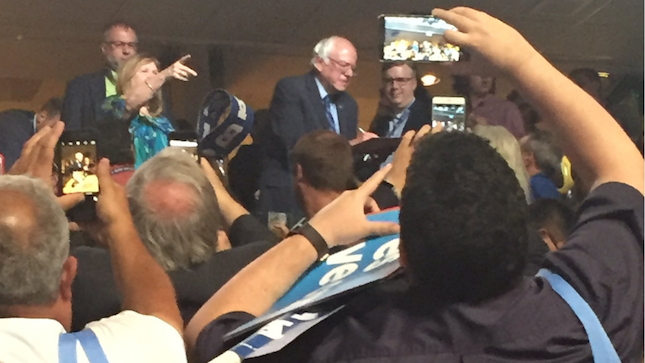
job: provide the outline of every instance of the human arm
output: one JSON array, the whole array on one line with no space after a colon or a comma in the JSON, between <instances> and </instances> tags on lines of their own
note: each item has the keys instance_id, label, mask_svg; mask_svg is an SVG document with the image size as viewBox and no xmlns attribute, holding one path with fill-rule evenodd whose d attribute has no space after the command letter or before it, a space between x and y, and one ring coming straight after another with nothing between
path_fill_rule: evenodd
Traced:
<instances>
[{"instance_id":1,"label":"human arm","mask_svg":"<svg viewBox=\"0 0 645 363\"><path fill-rule=\"evenodd\" d=\"M122 96L125 101L127 111L137 110L146 102L158 91L159 91L166 81L172 78L178 79L184 81L188 81L189 76L197 76L197 73L192 69L184 64L192 56L186 55L167 68L156 74L150 76L143 82L132 82L132 84Z\"/></svg>"},{"instance_id":2,"label":"human arm","mask_svg":"<svg viewBox=\"0 0 645 363\"><path fill-rule=\"evenodd\" d=\"M644 167L643 158L629 138L607 111L590 96L551 65L514 29L500 21L482 12L462 7L458 7L449 11L438 9L433 10L434 15L456 26L460 30L447 32L443 35L448 42L469 49L472 53L471 64L466 63L453 66L454 71L459 73L476 72L480 73L490 72L507 76L517 85L518 89L531 105L535 107L549 125L554 134L560 141L566 155L576 167L581 178L594 189L598 185L612 181L624 183L643 193ZM474 64L478 64L478 69L473 68Z\"/></svg>"},{"instance_id":3,"label":"human arm","mask_svg":"<svg viewBox=\"0 0 645 363\"><path fill-rule=\"evenodd\" d=\"M196 314L186 328L185 338L189 347L194 347L197 338L204 327L213 320L222 315L234 311L242 311L257 317L268 310L317 259L317 251L304 236L296 235L284 240L246 267L217 292ZM309 223L324 239L330 247L352 243L371 235L382 235L398 232L398 225L385 222L369 222L364 215L364 206L373 202L369 197L391 168L387 167L377 173L356 190L345 192L338 198L315 215Z\"/></svg>"},{"instance_id":4,"label":"human arm","mask_svg":"<svg viewBox=\"0 0 645 363\"><path fill-rule=\"evenodd\" d=\"M169 278L159 264L155 261L141 241L132 221L123 187L114 182L110 174L110 168L108 159L103 159L99 163L97 172L101 186L101 193L97 207L97 213L103 225L107 242L110 252L116 284L123 296L122 310L132 310L141 314L154 316L164 321L181 333L183 328L183 322L176 303L174 289Z\"/></svg>"},{"instance_id":5,"label":"human arm","mask_svg":"<svg viewBox=\"0 0 645 363\"><path fill-rule=\"evenodd\" d=\"M206 158L201 158L201 164L202 168L213 188L216 195L221 215L223 219L232 247L238 247L253 242L264 241L272 243L276 243L280 240L264 226L258 221L240 204L229 194L216 171L212 167Z\"/></svg>"}]
</instances>

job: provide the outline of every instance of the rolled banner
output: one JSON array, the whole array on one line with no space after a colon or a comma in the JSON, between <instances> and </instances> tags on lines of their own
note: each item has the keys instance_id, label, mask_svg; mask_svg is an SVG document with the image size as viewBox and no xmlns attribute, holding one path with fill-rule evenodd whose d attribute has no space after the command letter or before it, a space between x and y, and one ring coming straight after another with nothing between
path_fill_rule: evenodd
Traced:
<instances>
[{"instance_id":1,"label":"rolled banner","mask_svg":"<svg viewBox=\"0 0 645 363\"><path fill-rule=\"evenodd\" d=\"M252 128L254 120L254 112L246 103L222 89L217 89L208 93L203 100L198 117L197 130L200 140L199 150L201 155L211 158L216 158L223 159L236 148L240 145L245 138L250 132Z\"/></svg>"}]
</instances>

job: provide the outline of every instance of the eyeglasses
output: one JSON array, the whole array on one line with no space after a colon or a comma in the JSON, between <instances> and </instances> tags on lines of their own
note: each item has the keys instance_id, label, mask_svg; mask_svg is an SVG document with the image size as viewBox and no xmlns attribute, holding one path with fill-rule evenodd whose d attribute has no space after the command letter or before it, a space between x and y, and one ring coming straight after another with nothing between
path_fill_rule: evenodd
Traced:
<instances>
[{"instance_id":1,"label":"eyeglasses","mask_svg":"<svg viewBox=\"0 0 645 363\"><path fill-rule=\"evenodd\" d=\"M336 60L330 57L328 59L330 60L344 73L351 69L352 71L352 76L356 76L358 74L357 71L356 67L351 64L347 62Z\"/></svg>"},{"instance_id":2,"label":"eyeglasses","mask_svg":"<svg viewBox=\"0 0 645 363\"><path fill-rule=\"evenodd\" d=\"M105 42L105 44L108 44L116 48L122 48L122 49L126 47L136 50L138 46L138 43L136 42L130 42L112 41L107 41L109 42Z\"/></svg>"},{"instance_id":3,"label":"eyeglasses","mask_svg":"<svg viewBox=\"0 0 645 363\"><path fill-rule=\"evenodd\" d=\"M403 85L408 83L409 82L414 78L410 77L403 77L391 78L387 77L389 78L384 78L383 81L386 85L395 83L399 85Z\"/></svg>"}]
</instances>

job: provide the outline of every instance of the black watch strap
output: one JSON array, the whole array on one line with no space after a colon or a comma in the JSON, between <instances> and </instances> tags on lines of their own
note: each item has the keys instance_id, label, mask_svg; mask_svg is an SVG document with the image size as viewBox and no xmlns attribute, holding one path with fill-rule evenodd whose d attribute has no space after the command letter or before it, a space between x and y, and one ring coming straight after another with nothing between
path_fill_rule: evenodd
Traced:
<instances>
[{"instance_id":1,"label":"black watch strap","mask_svg":"<svg viewBox=\"0 0 645 363\"><path fill-rule=\"evenodd\" d=\"M299 234L303 236L313 245L316 250L318 254L318 260L321 261L325 260L329 254L329 249L327 243L324 239L309 223L305 223L304 225L294 232L294 234Z\"/></svg>"}]
</instances>

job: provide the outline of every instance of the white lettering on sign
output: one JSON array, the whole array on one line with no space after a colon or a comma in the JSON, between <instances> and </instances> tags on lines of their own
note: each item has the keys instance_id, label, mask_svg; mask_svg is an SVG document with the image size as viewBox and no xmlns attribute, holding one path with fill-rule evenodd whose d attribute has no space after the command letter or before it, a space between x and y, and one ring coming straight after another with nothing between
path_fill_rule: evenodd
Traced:
<instances>
[{"instance_id":1,"label":"white lettering on sign","mask_svg":"<svg viewBox=\"0 0 645 363\"><path fill-rule=\"evenodd\" d=\"M228 144L233 140L233 138L243 131L243 127L239 125L235 124L231 124L215 141L216 144L222 148L227 148Z\"/></svg>"},{"instance_id":2,"label":"white lettering on sign","mask_svg":"<svg viewBox=\"0 0 645 363\"><path fill-rule=\"evenodd\" d=\"M286 327L290 327L295 323L285 320L274 320L259 330L256 334L262 335L274 340L280 338L284 335L283 330Z\"/></svg>"},{"instance_id":3,"label":"white lettering on sign","mask_svg":"<svg viewBox=\"0 0 645 363\"><path fill-rule=\"evenodd\" d=\"M365 242L361 243L346 249L333 254L328 257L326 261L328 265L338 265L348 263L353 263L361 261L362 257L362 254L351 255L355 252L361 249L365 246Z\"/></svg>"},{"instance_id":4,"label":"white lettering on sign","mask_svg":"<svg viewBox=\"0 0 645 363\"><path fill-rule=\"evenodd\" d=\"M386 264L396 261L399 257L399 238L395 238L379 247L374 253L373 256L374 261L366 267L363 271L368 272L378 268Z\"/></svg>"},{"instance_id":5,"label":"white lettering on sign","mask_svg":"<svg viewBox=\"0 0 645 363\"><path fill-rule=\"evenodd\" d=\"M318 313L312 313L304 312L306 313L299 314L295 314L291 315L291 318L302 321L307 321L312 320L318 317Z\"/></svg>"},{"instance_id":6,"label":"white lettering on sign","mask_svg":"<svg viewBox=\"0 0 645 363\"><path fill-rule=\"evenodd\" d=\"M206 137L210 132L210 124L206 123L204 123L204 127L203 131L202 138Z\"/></svg>"},{"instance_id":7,"label":"white lettering on sign","mask_svg":"<svg viewBox=\"0 0 645 363\"><path fill-rule=\"evenodd\" d=\"M358 269L358 264L354 263L347 263L349 264L344 264L333 269L325 274L321 279L319 283L320 286L324 286L331 282L337 282L350 275Z\"/></svg>"},{"instance_id":8,"label":"white lettering on sign","mask_svg":"<svg viewBox=\"0 0 645 363\"><path fill-rule=\"evenodd\" d=\"M247 116L247 109L246 104L242 101L236 98L236 99L238 102L239 108L238 112L237 117L243 120L246 120Z\"/></svg>"}]
</instances>

